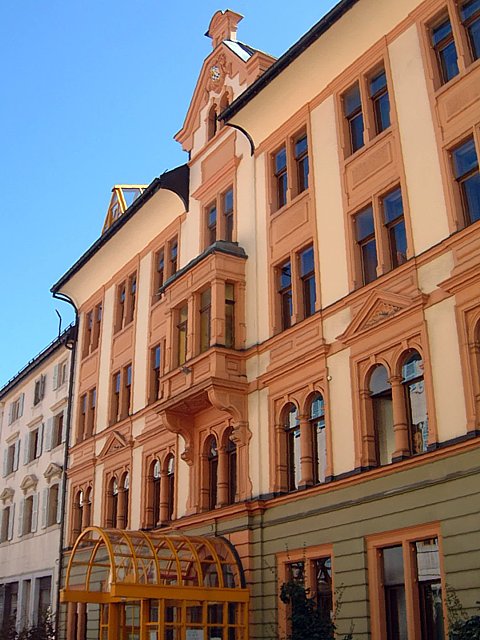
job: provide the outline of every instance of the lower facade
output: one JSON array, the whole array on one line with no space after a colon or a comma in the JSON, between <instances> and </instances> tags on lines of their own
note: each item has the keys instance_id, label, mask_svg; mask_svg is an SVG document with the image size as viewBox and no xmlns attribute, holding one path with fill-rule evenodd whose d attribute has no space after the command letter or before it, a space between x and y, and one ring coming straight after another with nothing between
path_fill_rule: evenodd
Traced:
<instances>
[{"instance_id":1,"label":"lower facade","mask_svg":"<svg viewBox=\"0 0 480 640\"><path fill-rule=\"evenodd\" d=\"M259 501L254 501L178 520L173 535L223 537L234 546L241 562L249 595L247 627L229 621L228 603L215 603L206 581L205 603L163 601L140 589L134 596L117 601L119 607L108 610L98 603L61 605L60 637L70 640L111 639L148 640L277 640L287 636L289 629L289 611L279 598L280 586L289 580L307 587L327 617L334 615L340 637L352 630L354 640L386 640L390 638L405 638L409 640L444 640L447 636L447 621L460 605L468 616L476 613L480 589L480 455L477 440L469 440L409 461L358 474L313 488ZM149 635L144 636L139 623L143 616L154 616ZM165 627L155 626L155 615L163 619Z\"/></svg>"},{"instance_id":2,"label":"lower facade","mask_svg":"<svg viewBox=\"0 0 480 640\"><path fill-rule=\"evenodd\" d=\"M55 604L55 596L54 571L49 569L32 573L0 578L0 629L14 624L18 631L38 623L48 614L53 613L53 608Z\"/></svg>"}]
</instances>

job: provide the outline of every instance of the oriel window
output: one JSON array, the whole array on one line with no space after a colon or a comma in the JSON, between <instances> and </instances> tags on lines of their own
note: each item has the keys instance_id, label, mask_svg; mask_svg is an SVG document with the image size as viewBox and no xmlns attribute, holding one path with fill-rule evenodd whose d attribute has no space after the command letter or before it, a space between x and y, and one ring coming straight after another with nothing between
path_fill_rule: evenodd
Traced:
<instances>
[{"instance_id":1,"label":"oriel window","mask_svg":"<svg viewBox=\"0 0 480 640\"><path fill-rule=\"evenodd\" d=\"M216 242L217 236L217 208L216 203L211 203L207 208L207 246L209 246Z\"/></svg>"},{"instance_id":2,"label":"oriel window","mask_svg":"<svg viewBox=\"0 0 480 640\"><path fill-rule=\"evenodd\" d=\"M233 283L226 283L225 286L225 346L228 348L235 348L235 288Z\"/></svg>"},{"instance_id":3,"label":"oriel window","mask_svg":"<svg viewBox=\"0 0 480 640\"><path fill-rule=\"evenodd\" d=\"M211 290L210 288L201 293L200 298L200 352L203 352L209 349L211 336Z\"/></svg>"}]
</instances>

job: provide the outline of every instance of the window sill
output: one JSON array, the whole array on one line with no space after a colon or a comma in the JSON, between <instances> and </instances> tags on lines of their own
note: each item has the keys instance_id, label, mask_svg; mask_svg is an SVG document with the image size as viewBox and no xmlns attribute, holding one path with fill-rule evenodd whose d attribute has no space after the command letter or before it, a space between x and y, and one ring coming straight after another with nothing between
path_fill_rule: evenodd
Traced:
<instances>
[{"instance_id":1,"label":"window sill","mask_svg":"<svg viewBox=\"0 0 480 640\"><path fill-rule=\"evenodd\" d=\"M364 154L366 154L379 143L393 134L393 122L385 130L378 134L370 140L365 143L361 148L357 150L353 153L343 158L343 162L345 167L351 163L354 162Z\"/></svg>"},{"instance_id":2,"label":"window sill","mask_svg":"<svg viewBox=\"0 0 480 640\"><path fill-rule=\"evenodd\" d=\"M459 72L456 76L436 89L434 94L436 99L439 99L443 94L448 92L451 88L456 86L459 83L465 78L472 73L480 66L480 58L473 62L464 69Z\"/></svg>"},{"instance_id":3,"label":"window sill","mask_svg":"<svg viewBox=\"0 0 480 640\"><path fill-rule=\"evenodd\" d=\"M89 361L91 359L98 354L99 349L98 345L97 347L87 354L83 355L81 359L82 363Z\"/></svg>"},{"instance_id":4,"label":"window sill","mask_svg":"<svg viewBox=\"0 0 480 640\"><path fill-rule=\"evenodd\" d=\"M128 330L133 326L133 320L131 320L125 326L121 328L116 331L114 331L113 336L114 339L118 338L120 336Z\"/></svg>"},{"instance_id":5,"label":"window sill","mask_svg":"<svg viewBox=\"0 0 480 640\"><path fill-rule=\"evenodd\" d=\"M307 198L310 194L310 187L309 187L294 197L284 205L280 208L275 210L271 210L271 218L272 220L279 216L293 206L302 201L302 199Z\"/></svg>"}]
</instances>

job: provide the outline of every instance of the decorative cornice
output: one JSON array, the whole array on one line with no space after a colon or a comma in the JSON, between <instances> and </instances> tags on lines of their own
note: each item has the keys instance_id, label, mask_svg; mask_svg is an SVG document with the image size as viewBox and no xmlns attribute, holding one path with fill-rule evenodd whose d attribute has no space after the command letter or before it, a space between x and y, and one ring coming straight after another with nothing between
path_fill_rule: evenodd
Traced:
<instances>
[{"instance_id":1,"label":"decorative cornice","mask_svg":"<svg viewBox=\"0 0 480 640\"><path fill-rule=\"evenodd\" d=\"M49 483L52 479L56 478L60 478L62 476L63 470L62 466L55 463L50 463L45 471L43 475L47 480Z\"/></svg>"},{"instance_id":2,"label":"decorative cornice","mask_svg":"<svg viewBox=\"0 0 480 640\"><path fill-rule=\"evenodd\" d=\"M0 499L4 504L8 501L12 501L15 492L13 491L15 490L10 487L5 487L1 493L0 494Z\"/></svg>"},{"instance_id":3,"label":"decorative cornice","mask_svg":"<svg viewBox=\"0 0 480 640\"><path fill-rule=\"evenodd\" d=\"M20 489L24 492L25 495L28 491L33 491L36 489L38 482L38 478L33 474L29 474L25 476L20 485Z\"/></svg>"}]
</instances>

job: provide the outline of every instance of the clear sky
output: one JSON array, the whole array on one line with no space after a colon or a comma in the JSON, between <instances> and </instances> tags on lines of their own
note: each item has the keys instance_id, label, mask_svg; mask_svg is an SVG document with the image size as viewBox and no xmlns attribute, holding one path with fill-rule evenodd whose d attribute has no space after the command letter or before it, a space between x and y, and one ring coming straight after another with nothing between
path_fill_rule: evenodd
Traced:
<instances>
[{"instance_id":1,"label":"clear sky","mask_svg":"<svg viewBox=\"0 0 480 640\"><path fill-rule=\"evenodd\" d=\"M70 306L52 299L49 288L100 235L113 184L132 183L148 184L155 176L186 161L186 156L172 137L181 128L203 59L211 52L211 41L204 36L215 10L229 8L245 16L239 27L237 39L279 57L334 5L336 0L233 0L225 6L217 0L1 0L0 7L0 58L2 62L2 87L0 103L1 152L0 165L0 263L3 287L0 309L0 387L54 338L58 331L57 308L63 317L63 327L74 318Z\"/></svg>"}]
</instances>

